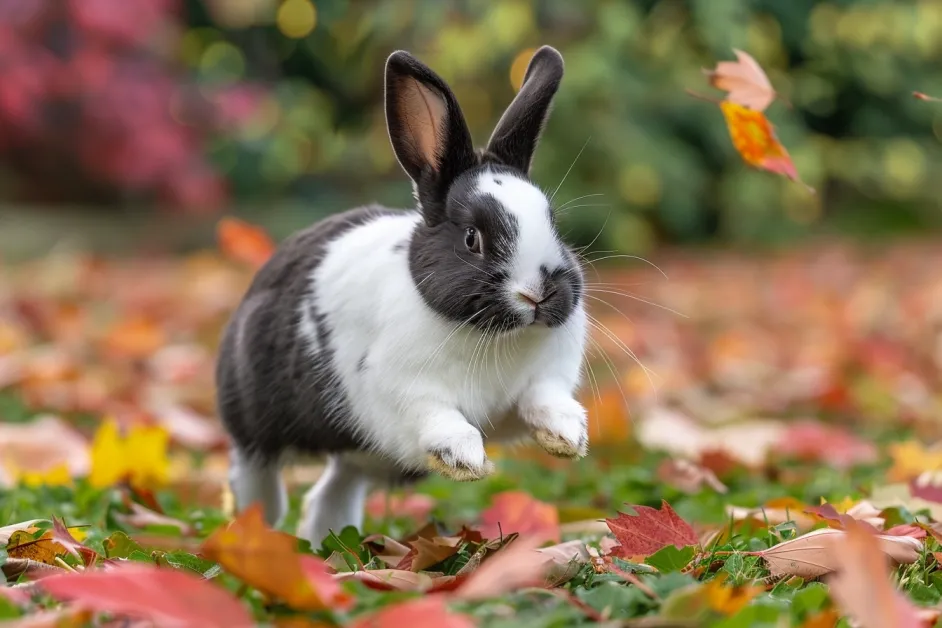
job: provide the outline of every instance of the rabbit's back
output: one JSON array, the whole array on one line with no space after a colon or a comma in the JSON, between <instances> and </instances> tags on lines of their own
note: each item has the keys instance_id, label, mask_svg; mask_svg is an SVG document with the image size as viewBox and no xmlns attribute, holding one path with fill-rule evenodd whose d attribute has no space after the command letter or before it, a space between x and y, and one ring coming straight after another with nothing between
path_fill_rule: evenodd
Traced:
<instances>
[{"instance_id":1,"label":"rabbit's back","mask_svg":"<svg viewBox=\"0 0 942 628\"><path fill-rule=\"evenodd\" d=\"M218 411L236 446L245 453L263 460L276 460L289 449L309 455L361 449L363 444L350 420L350 404L336 368L336 361L323 306L312 295L312 280L327 256L331 243L378 219L403 215L403 212L376 206L368 206L333 215L286 239L265 266L259 271L223 334L216 371Z\"/></svg>"}]
</instances>

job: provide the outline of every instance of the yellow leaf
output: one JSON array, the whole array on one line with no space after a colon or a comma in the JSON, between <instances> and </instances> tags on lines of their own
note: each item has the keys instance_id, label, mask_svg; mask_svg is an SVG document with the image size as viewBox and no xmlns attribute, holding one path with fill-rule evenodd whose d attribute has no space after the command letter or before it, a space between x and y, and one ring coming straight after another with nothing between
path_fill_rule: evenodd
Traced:
<instances>
[{"instance_id":1,"label":"yellow leaf","mask_svg":"<svg viewBox=\"0 0 942 628\"><path fill-rule=\"evenodd\" d=\"M765 591L764 587L752 585L730 586L723 586L725 578L719 577L705 584L704 591L710 608L716 612L729 616L735 615L755 597Z\"/></svg>"},{"instance_id":2,"label":"yellow leaf","mask_svg":"<svg viewBox=\"0 0 942 628\"><path fill-rule=\"evenodd\" d=\"M34 488L41 486L71 486L72 480L69 468L67 462L63 462L44 471L23 471L18 474L19 482L27 487Z\"/></svg>"},{"instance_id":3,"label":"yellow leaf","mask_svg":"<svg viewBox=\"0 0 942 628\"><path fill-rule=\"evenodd\" d=\"M93 487L102 488L113 485L121 481L124 477L126 467L123 444L119 433L117 423L113 420L109 419L104 421L95 434L91 449L91 469L89 477L89 482Z\"/></svg>"},{"instance_id":4,"label":"yellow leaf","mask_svg":"<svg viewBox=\"0 0 942 628\"><path fill-rule=\"evenodd\" d=\"M104 422L96 433L91 452L91 470L89 481L92 486L100 488L107 487L126 480L136 487L148 488L165 484L168 480L170 465L167 453L170 435L163 428L155 426L133 426L125 438L120 435L116 422L109 419Z\"/></svg>"},{"instance_id":5,"label":"yellow leaf","mask_svg":"<svg viewBox=\"0 0 942 628\"><path fill-rule=\"evenodd\" d=\"M793 180L798 180L798 174L785 147L779 141L772 125L762 113L729 101L720 101L720 107L728 126L733 145L746 163L753 167L784 175Z\"/></svg>"},{"instance_id":6,"label":"yellow leaf","mask_svg":"<svg viewBox=\"0 0 942 628\"><path fill-rule=\"evenodd\" d=\"M169 435L167 431L157 426L136 426L131 429L125 442L129 473L132 485L146 487L165 484L169 476L169 460L167 454Z\"/></svg>"},{"instance_id":7,"label":"yellow leaf","mask_svg":"<svg viewBox=\"0 0 942 628\"><path fill-rule=\"evenodd\" d=\"M916 441L907 441L891 444L888 449L894 464L888 472L888 481L893 482L904 482L917 477L927 471L935 471L942 470L942 452L929 451Z\"/></svg>"}]
</instances>

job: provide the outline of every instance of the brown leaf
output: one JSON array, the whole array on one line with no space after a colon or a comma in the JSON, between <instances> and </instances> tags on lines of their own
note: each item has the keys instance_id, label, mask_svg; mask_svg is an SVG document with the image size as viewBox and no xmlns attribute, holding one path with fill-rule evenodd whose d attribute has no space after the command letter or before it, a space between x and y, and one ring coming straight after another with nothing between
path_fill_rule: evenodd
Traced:
<instances>
[{"instance_id":1,"label":"brown leaf","mask_svg":"<svg viewBox=\"0 0 942 628\"><path fill-rule=\"evenodd\" d=\"M658 479L667 484L671 485L688 494L696 494L706 486L719 493L725 494L729 489L721 482L711 470L684 459L665 459L659 466L657 470Z\"/></svg>"},{"instance_id":2,"label":"brown leaf","mask_svg":"<svg viewBox=\"0 0 942 628\"><path fill-rule=\"evenodd\" d=\"M586 544L578 539L534 550L538 553L549 558L549 568L546 576L555 586L559 586L567 582L578 573L582 565L588 562L590 558Z\"/></svg>"},{"instance_id":3,"label":"brown leaf","mask_svg":"<svg viewBox=\"0 0 942 628\"><path fill-rule=\"evenodd\" d=\"M403 558L401 562L397 565L397 569L406 569L416 572L424 570L454 555L458 552L462 542L461 537L443 537L437 536L430 539L422 538L421 537L409 543L413 550Z\"/></svg>"},{"instance_id":4,"label":"brown leaf","mask_svg":"<svg viewBox=\"0 0 942 628\"><path fill-rule=\"evenodd\" d=\"M834 543L844 539L847 535L846 531L830 528L816 530L761 551L752 553L763 558L772 576L797 576L807 579L816 578L834 571L839 567L831 548ZM910 537L874 535L878 546L884 554L899 564L910 564L916 562L920 556L923 546L921 542Z\"/></svg>"},{"instance_id":5,"label":"brown leaf","mask_svg":"<svg viewBox=\"0 0 942 628\"><path fill-rule=\"evenodd\" d=\"M846 532L828 547L829 558L836 572L828 581L831 595L843 613L854 618L860 628L922 628L924 624L920 618L916 607L903 595L893 587L889 578L888 559L875 535L862 526L850 524Z\"/></svg>"},{"instance_id":6,"label":"brown leaf","mask_svg":"<svg viewBox=\"0 0 942 628\"><path fill-rule=\"evenodd\" d=\"M55 565L57 557L67 554L66 548L52 540L52 532L47 529L38 539L34 539L32 534L23 530L17 530L12 533L6 547L7 555L12 558L28 559L50 565Z\"/></svg>"},{"instance_id":7,"label":"brown leaf","mask_svg":"<svg viewBox=\"0 0 942 628\"><path fill-rule=\"evenodd\" d=\"M648 506L628 505L636 512L634 516L621 513L614 519L605 520L619 544L613 551L613 555L625 558L636 556L648 556L668 545L673 545L679 548L699 544L696 534L691 526L677 515L667 502L662 500L662 505L660 511Z\"/></svg>"},{"instance_id":8,"label":"brown leaf","mask_svg":"<svg viewBox=\"0 0 942 628\"><path fill-rule=\"evenodd\" d=\"M543 584L552 563L552 557L535 551L542 542L538 536L520 537L501 550L475 570L470 575L453 593L454 597L465 600L479 600L498 596L520 588Z\"/></svg>"},{"instance_id":9,"label":"brown leaf","mask_svg":"<svg viewBox=\"0 0 942 628\"><path fill-rule=\"evenodd\" d=\"M333 577L339 581L351 580L358 580L369 584L380 585L379 588L383 590L394 590L424 592L429 590L435 585L436 581L433 577L426 573L420 573L399 569L374 569L370 570L362 570L333 574Z\"/></svg>"},{"instance_id":10,"label":"brown leaf","mask_svg":"<svg viewBox=\"0 0 942 628\"><path fill-rule=\"evenodd\" d=\"M178 519L173 518L153 511L141 505L134 502L128 502L127 506L131 509L131 514L118 513L114 513L115 519L127 526L139 528L145 528L151 526L168 526L178 528L182 535L191 535L194 531L191 525Z\"/></svg>"},{"instance_id":11,"label":"brown leaf","mask_svg":"<svg viewBox=\"0 0 942 628\"><path fill-rule=\"evenodd\" d=\"M767 76L755 59L743 51L733 49L738 59L734 62L727 61L718 63L715 70L706 72L711 85L728 93L727 100L757 111L763 111L775 100L776 94Z\"/></svg>"}]
</instances>

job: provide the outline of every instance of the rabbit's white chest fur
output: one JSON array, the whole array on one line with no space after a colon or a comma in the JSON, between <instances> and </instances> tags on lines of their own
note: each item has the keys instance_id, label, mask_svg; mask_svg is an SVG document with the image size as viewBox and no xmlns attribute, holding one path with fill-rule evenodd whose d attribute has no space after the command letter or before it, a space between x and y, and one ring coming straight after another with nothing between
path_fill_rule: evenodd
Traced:
<instances>
[{"instance_id":1,"label":"rabbit's white chest fur","mask_svg":"<svg viewBox=\"0 0 942 628\"><path fill-rule=\"evenodd\" d=\"M373 450L406 465L423 468L430 439L449 439L448 431L460 424L449 421L447 411L457 411L486 438L513 439L527 434L523 423L517 418L517 404L538 382L553 382L560 396L571 396L580 378L587 316L580 307L562 327L533 326L515 333L485 338L479 330L443 319L424 304L409 272L407 243L420 215L411 211L400 215L383 217L355 228L331 243L323 260L311 277L311 297L328 327L334 366L349 400L357 433ZM303 314L311 308L303 307L299 334L313 352L326 349L318 344L317 324ZM444 412L442 421L435 419L438 411Z\"/></svg>"}]
</instances>

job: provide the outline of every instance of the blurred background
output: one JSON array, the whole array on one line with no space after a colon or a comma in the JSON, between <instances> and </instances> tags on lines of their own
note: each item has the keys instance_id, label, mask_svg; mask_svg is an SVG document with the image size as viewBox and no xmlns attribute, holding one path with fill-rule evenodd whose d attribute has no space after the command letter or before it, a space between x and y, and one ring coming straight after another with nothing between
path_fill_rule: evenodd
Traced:
<instances>
[{"instance_id":1,"label":"blurred background","mask_svg":"<svg viewBox=\"0 0 942 628\"><path fill-rule=\"evenodd\" d=\"M786 451L827 460L841 483L840 465L874 459L874 449L842 432L825 432L818 421L843 420L851 429L916 428L926 438L942 436L942 273L940 187L942 172L942 104L913 99L914 90L942 97L942 3L937 0L395 0L2 0L0 8L0 417L0 485L29 472L52 474L65 461L72 477L88 472L90 439L103 416L127 425L159 423L182 449L225 451L214 413L213 364L219 331L250 282L254 266L216 241L220 218L236 216L262 229L236 232L252 261L267 256L266 232L276 241L328 214L370 201L409 207L412 188L390 149L382 108L383 64L392 50L408 48L453 85L477 143L483 144L518 87L531 53L543 43L560 49L567 71L535 161L534 180L571 206L560 216L570 243L587 248L594 326L591 373L584 390L596 443L630 439L725 470L714 449L749 466ZM803 180L817 190L746 166L733 147L720 108L685 91L716 97L702 71L734 58L734 47L758 60L781 96L767 111ZM539 494L555 499L582 476L599 503L648 500L660 479L649 476L639 485L636 447L624 447L614 455L626 476L568 475ZM711 431L720 422L775 418L734 432ZM209 459L217 493L225 478L225 455ZM795 419L812 419L813 438L784 430ZM189 483L191 463L180 463L170 476ZM55 428L36 420L47 413L68 418ZM804 498L815 501L823 485L808 484ZM760 500L781 488L761 487L749 499ZM60 430L80 429L80 440L54 436Z\"/></svg>"},{"instance_id":2,"label":"blurred background","mask_svg":"<svg viewBox=\"0 0 942 628\"><path fill-rule=\"evenodd\" d=\"M328 213L371 200L407 207L411 190L389 147L381 104L383 61L394 49L409 49L433 67L455 88L477 143L482 144L518 87L530 55L537 46L551 43L565 55L567 73L535 163L534 178L551 190L573 166L558 196L563 201L593 193L564 215L572 241L607 250L648 252L658 245L720 243L768 246L833 231L871 237L938 228L940 221L938 181L942 173L942 105L914 100L912 91L942 92L942 4L933 0L714 0L699 2L676 0L385 0L7 0L0 5L0 229L6 255L26 254L64 232L92 239L96 247L126 247L139 241L117 235L132 233L185 246L204 245L220 212L235 213L263 225L279 237ZM735 153L718 107L686 95L685 88L721 97L707 86L701 70L734 58L732 48L744 49L759 61L782 96L767 112L803 179L820 192L747 168Z\"/></svg>"}]
</instances>

